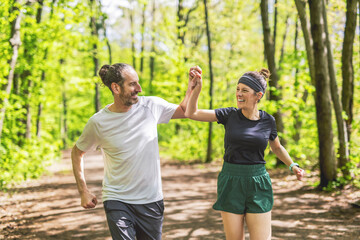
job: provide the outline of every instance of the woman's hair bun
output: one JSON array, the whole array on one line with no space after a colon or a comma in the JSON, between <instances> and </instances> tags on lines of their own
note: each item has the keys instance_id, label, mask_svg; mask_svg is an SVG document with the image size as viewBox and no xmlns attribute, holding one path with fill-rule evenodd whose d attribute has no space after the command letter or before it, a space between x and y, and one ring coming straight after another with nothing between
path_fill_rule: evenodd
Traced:
<instances>
[{"instance_id":1,"label":"woman's hair bun","mask_svg":"<svg viewBox=\"0 0 360 240\"><path fill-rule=\"evenodd\" d=\"M262 68L258 73L265 78L265 80L269 78L270 76L271 75L269 70L265 68Z\"/></svg>"},{"instance_id":2,"label":"woman's hair bun","mask_svg":"<svg viewBox=\"0 0 360 240\"><path fill-rule=\"evenodd\" d=\"M99 75L104 82L104 79L110 67L110 65L103 65L99 71Z\"/></svg>"}]
</instances>

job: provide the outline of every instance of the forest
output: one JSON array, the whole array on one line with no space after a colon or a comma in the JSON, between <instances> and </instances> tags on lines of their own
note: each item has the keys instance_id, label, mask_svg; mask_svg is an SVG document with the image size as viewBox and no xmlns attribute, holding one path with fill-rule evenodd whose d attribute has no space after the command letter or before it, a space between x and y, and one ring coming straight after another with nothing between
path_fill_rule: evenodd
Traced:
<instances>
[{"instance_id":1,"label":"forest","mask_svg":"<svg viewBox=\"0 0 360 240\"><path fill-rule=\"evenodd\" d=\"M98 72L102 65L122 62L132 65L138 73L143 96L157 96L178 105L186 94L189 67L199 65L203 71L203 88L199 102L200 108L213 109L224 107L236 107L235 93L237 81L243 73L268 68L271 73L268 90L259 107L275 117L279 136L282 143L295 161L309 172L318 171L318 180L312 184L322 190L330 190L349 184L360 187L360 16L360 0L253 0L247 1L231 0L74 0L0 0L0 63L2 67L0 73L0 189L5 190L15 184L31 178L38 178L48 166L60 159L62 150L71 148L80 135L88 119L95 113L113 101L111 93L101 82ZM183 163L221 161L224 153L224 131L222 126L215 123L203 123L185 119L159 125L160 157ZM284 167L267 148L266 160L268 168Z\"/></svg>"}]
</instances>

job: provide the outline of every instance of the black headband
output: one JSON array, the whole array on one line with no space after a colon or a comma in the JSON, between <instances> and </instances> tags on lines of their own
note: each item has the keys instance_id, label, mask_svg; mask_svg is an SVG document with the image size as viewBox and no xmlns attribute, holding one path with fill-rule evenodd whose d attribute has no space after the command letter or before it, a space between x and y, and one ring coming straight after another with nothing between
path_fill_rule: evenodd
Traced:
<instances>
[{"instance_id":1,"label":"black headband","mask_svg":"<svg viewBox=\"0 0 360 240\"><path fill-rule=\"evenodd\" d=\"M250 75L244 75L239 79L238 84L241 83L242 83L248 86L254 90L256 92L262 92L263 94L265 93L265 89L263 87L260 83L260 82Z\"/></svg>"}]
</instances>

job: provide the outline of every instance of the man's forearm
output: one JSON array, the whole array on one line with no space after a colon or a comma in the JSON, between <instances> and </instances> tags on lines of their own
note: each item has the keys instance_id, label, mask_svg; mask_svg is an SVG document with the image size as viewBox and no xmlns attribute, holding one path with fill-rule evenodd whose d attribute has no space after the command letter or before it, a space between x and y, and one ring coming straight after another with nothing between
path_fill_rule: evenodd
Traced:
<instances>
[{"instance_id":1,"label":"man's forearm","mask_svg":"<svg viewBox=\"0 0 360 240\"><path fill-rule=\"evenodd\" d=\"M75 146L74 147L71 154L73 171L75 179L76 179L77 187L80 194L81 194L87 191L87 187L84 174L83 157L84 154Z\"/></svg>"}]
</instances>

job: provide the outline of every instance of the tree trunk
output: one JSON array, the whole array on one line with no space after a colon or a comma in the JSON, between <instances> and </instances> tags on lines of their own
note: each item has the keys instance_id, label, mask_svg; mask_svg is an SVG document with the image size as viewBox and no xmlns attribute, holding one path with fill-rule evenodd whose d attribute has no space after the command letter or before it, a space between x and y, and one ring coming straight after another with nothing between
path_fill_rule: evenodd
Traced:
<instances>
[{"instance_id":1,"label":"tree trunk","mask_svg":"<svg viewBox=\"0 0 360 240\"><path fill-rule=\"evenodd\" d=\"M207 5L207 0L204 0L205 21L206 27L207 42L208 48L209 72L210 70L210 80L209 97L210 95L209 109L213 109L213 85L214 81L212 65L212 56L211 39L209 23L209 19ZM209 122L208 139L207 149L206 162L208 163L212 161L212 122Z\"/></svg>"},{"instance_id":2,"label":"tree trunk","mask_svg":"<svg viewBox=\"0 0 360 240\"><path fill-rule=\"evenodd\" d=\"M349 161L349 154L347 138L346 125L342 115L343 108L342 107L341 101L339 97L339 93L337 85L336 76L333 60L330 38L328 30L327 21L327 17L326 8L324 0L323 0L323 11L324 25L326 36L326 43L328 62L330 82L331 95L335 112L336 119L338 131L339 148L338 151L339 156L338 160L338 166L342 171L344 177L349 179L350 175L347 165ZM356 9L356 3L355 5L355 11ZM356 24L356 18L355 21Z\"/></svg>"},{"instance_id":3,"label":"tree trunk","mask_svg":"<svg viewBox=\"0 0 360 240\"><path fill-rule=\"evenodd\" d=\"M135 70L136 68L136 54L135 43L134 28L133 11L132 9L128 10L130 11L130 19L131 35L131 42L132 58L132 64Z\"/></svg>"},{"instance_id":4,"label":"tree trunk","mask_svg":"<svg viewBox=\"0 0 360 240\"><path fill-rule=\"evenodd\" d=\"M276 47L277 31L277 22L278 14L278 10L277 3L278 5L278 0L275 0L274 3L274 27L273 31L274 47L274 52L276 51Z\"/></svg>"},{"instance_id":5,"label":"tree trunk","mask_svg":"<svg viewBox=\"0 0 360 240\"><path fill-rule=\"evenodd\" d=\"M300 131L302 123L299 115L298 112L301 109L298 109L293 112L293 114L295 119L294 128L295 132L293 136L293 140L297 143L300 139ZM295 80L294 84L295 92L295 97L296 99L298 98L299 84L298 77L299 67L297 63L295 66L295 77L294 75ZM298 50L297 46L298 36L298 16L296 19L295 28L294 47L294 53L296 59Z\"/></svg>"},{"instance_id":6,"label":"tree trunk","mask_svg":"<svg viewBox=\"0 0 360 240\"><path fill-rule=\"evenodd\" d=\"M268 66L271 73L271 80L269 81L270 89L269 94L270 92L270 100L278 103L282 99L280 92L278 84L279 77L277 72L275 60L275 51L274 42L272 38L271 38L269 22L268 17L268 0L262 0L260 5L264 39L264 49L265 49ZM284 133L284 126L282 118L282 115L280 111L280 107L279 106L277 112L273 114L273 115L276 120L276 125L278 133ZM286 142L284 138L282 138L282 145L286 147ZM283 164L278 158L276 166L277 165Z\"/></svg>"},{"instance_id":7,"label":"tree trunk","mask_svg":"<svg viewBox=\"0 0 360 240\"><path fill-rule=\"evenodd\" d=\"M38 104L38 113L36 117L36 135L39 139L41 136L41 119L43 107L43 104L40 99L40 101ZM57 0L52 0L51 5L50 16L50 20L52 20L54 11L54 5L56 1ZM40 83L41 87L45 80L46 76L45 70L42 70ZM43 5L43 1L39 2L39 3L41 7L41 12L39 9L37 17L41 20ZM43 61L45 62L47 61L48 53L48 48L46 48L45 51Z\"/></svg>"},{"instance_id":8,"label":"tree trunk","mask_svg":"<svg viewBox=\"0 0 360 240\"><path fill-rule=\"evenodd\" d=\"M347 115L346 125L348 141L350 141L351 137L352 126L353 116L353 109L354 87L354 81L353 56L353 48L356 26L356 19L357 15L356 10L358 0L348 0L347 2L346 21L344 35L342 54L342 76L343 80L342 95L342 101L343 109ZM360 11L360 4L359 9Z\"/></svg>"},{"instance_id":9,"label":"tree trunk","mask_svg":"<svg viewBox=\"0 0 360 240\"><path fill-rule=\"evenodd\" d=\"M177 39L181 41L182 44L186 43L185 42L185 34L184 27L187 27L183 24L179 24L183 22L184 22L183 2L183 0L178 0L177 17L178 18L177 25Z\"/></svg>"},{"instance_id":10,"label":"tree trunk","mask_svg":"<svg viewBox=\"0 0 360 240\"><path fill-rule=\"evenodd\" d=\"M155 11L156 7L155 0L153 0L152 11L152 19L151 33L152 31L151 38L151 50L149 63L150 71L149 90L150 95L154 94L153 93L152 82L153 84L155 65L155 37L154 39L155 35L154 33L156 28L155 19L156 21L155 15Z\"/></svg>"},{"instance_id":11,"label":"tree trunk","mask_svg":"<svg viewBox=\"0 0 360 240\"><path fill-rule=\"evenodd\" d=\"M34 56L33 49L37 44L37 37L36 33L25 32L23 42L24 50L22 58L24 59L27 64L24 68L20 75L21 81L21 86L20 95L22 99L23 108L25 109L26 113L25 115L21 114L19 119L15 120L17 122L21 124L20 129L25 129L25 132L18 132L19 140L19 146L22 146L24 143L23 139L28 140L32 138L31 130L32 126L31 107L31 100L34 83L32 76L35 69L28 68L34 64ZM42 7L39 7L35 17L36 21L36 24L39 24L41 20ZM32 2L28 1L27 0L26 5L32 7ZM31 23L25 22L25 27L29 28Z\"/></svg>"},{"instance_id":12,"label":"tree trunk","mask_svg":"<svg viewBox=\"0 0 360 240\"><path fill-rule=\"evenodd\" d=\"M96 10L94 10L93 5L96 4L96 0L90 0L91 13L92 15L90 19L91 35L93 36L92 40L94 41L93 44L93 55L94 71L93 76L96 77L99 68L98 51L97 40L98 42L98 31L96 15ZM101 111L99 110L101 109L100 96L99 83L95 83L95 94L94 98L95 112Z\"/></svg>"},{"instance_id":13,"label":"tree trunk","mask_svg":"<svg viewBox=\"0 0 360 240\"><path fill-rule=\"evenodd\" d=\"M30 80L28 80L28 85L26 91L26 102L25 106L26 110L26 136L25 134L26 139L30 139L31 137L31 123L32 125L31 116L30 101L32 88L34 83ZM39 0L38 3L39 7L37 8L36 19L36 23L40 25L42 18L43 6L44 2L43 0ZM36 121L36 125L37 129L36 133L37 137L39 134L38 130L40 125L39 120L40 116L37 116ZM28 78L31 74L30 70L26 71L26 78ZM42 82L42 78L44 75L44 71L42 71L41 80ZM40 108L38 108L38 113L41 114ZM28 62L28 63L33 62L33 60L29 61ZM32 55L30 58L33 59ZM47 54L45 51L45 55ZM26 81L26 79L22 80ZM26 50L24 53L25 54Z\"/></svg>"},{"instance_id":14,"label":"tree trunk","mask_svg":"<svg viewBox=\"0 0 360 240\"><path fill-rule=\"evenodd\" d=\"M31 127L32 123L31 118L31 111L30 107L31 93L33 86L33 81L29 81L28 88L28 90L26 92L27 101L25 106L26 110L26 130L25 139L31 139Z\"/></svg>"},{"instance_id":15,"label":"tree trunk","mask_svg":"<svg viewBox=\"0 0 360 240\"><path fill-rule=\"evenodd\" d=\"M106 32L106 28L104 28L105 34L104 32L105 36L105 39L108 51L109 59L109 65L113 64L112 63L112 50L111 45L108 38L107 39Z\"/></svg>"},{"instance_id":16,"label":"tree trunk","mask_svg":"<svg viewBox=\"0 0 360 240\"><path fill-rule=\"evenodd\" d=\"M99 11L102 15L101 19L102 27L104 31L104 39L107 46L108 51L108 55L109 59L108 58L109 64L110 66L112 63L112 52L111 45L107 36L107 28L106 26L104 13L102 13L102 8L101 1L99 1Z\"/></svg>"},{"instance_id":17,"label":"tree trunk","mask_svg":"<svg viewBox=\"0 0 360 240\"><path fill-rule=\"evenodd\" d=\"M143 73L144 65L144 58L145 40L145 25L146 15L145 17L146 9L146 4L144 4L142 14L142 18L141 33L142 37L141 38L141 45L140 62L140 70L141 74Z\"/></svg>"},{"instance_id":18,"label":"tree trunk","mask_svg":"<svg viewBox=\"0 0 360 240\"><path fill-rule=\"evenodd\" d=\"M285 48L286 39L289 28L289 17L290 19L289 13L286 18L285 25L286 23L285 28L285 30L282 41L282 46L280 51L280 55L278 70L279 72L282 68L282 65L284 56ZM275 51L275 48L274 49Z\"/></svg>"},{"instance_id":19,"label":"tree trunk","mask_svg":"<svg viewBox=\"0 0 360 240\"><path fill-rule=\"evenodd\" d=\"M7 84L5 88L6 95L3 101L3 105L1 109L0 110L0 143L1 145L1 140L3 127L6 111L7 106L9 101L9 97L13 83L15 68L17 61L19 50L19 48L21 44L20 34L21 20L22 14L18 8L17 9L17 4L20 4L21 0L15 0L15 3L12 9L13 12L18 11L18 14L11 24L12 27L11 32L10 45L11 43L13 53L12 56L10 63L10 69L9 74L7 78Z\"/></svg>"},{"instance_id":20,"label":"tree trunk","mask_svg":"<svg viewBox=\"0 0 360 240\"><path fill-rule=\"evenodd\" d=\"M63 149L66 149L67 147L67 129L68 131L67 122L67 104L66 87L65 80L63 77L61 81L63 86L62 89L62 103L63 107L62 124L62 137ZM61 61L63 62L62 59Z\"/></svg>"},{"instance_id":21,"label":"tree trunk","mask_svg":"<svg viewBox=\"0 0 360 240\"><path fill-rule=\"evenodd\" d=\"M336 180L336 173L335 154L333 140L333 134L331 120L331 99L327 57L325 39L325 33L323 21L324 20L322 12L323 10L322 5L322 1L314 0L309 0L311 25L311 31L314 43L313 44L315 69L316 96L315 100L318 131L319 147L320 177L320 187L325 187L332 181Z\"/></svg>"},{"instance_id":22,"label":"tree trunk","mask_svg":"<svg viewBox=\"0 0 360 240\"><path fill-rule=\"evenodd\" d=\"M191 8L190 9L186 9L187 11L185 15L185 10L183 4L183 0L178 0L177 17L178 18L177 25L177 40L181 40L180 41L182 44L182 46L185 46L185 37L187 32L188 20L189 22L191 12L193 12L198 7L198 3L199 2L195 1L195 5ZM187 62L188 58L185 53L184 55L184 62Z\"/></svg>"},{"instance_id":23,"label":"tree trunk","mask_svg":"<svg viewBox=\"0 0 360 240\"><path fill-rule=\"evenodd\" d=\"M295 2L300 21L305 43L306 50L307 54L307 58L308 62L312 85L315 86L315 68L314 59L313 44L312 35L311 37L310 23L307 17L306 12L305 5L306 7L306 2L301 0L295 0Z\"/></svg>"}]
</instances>

